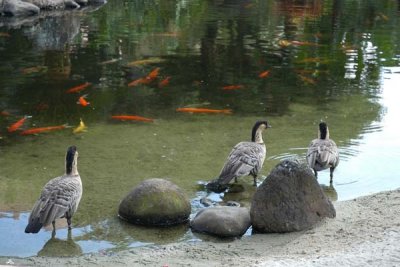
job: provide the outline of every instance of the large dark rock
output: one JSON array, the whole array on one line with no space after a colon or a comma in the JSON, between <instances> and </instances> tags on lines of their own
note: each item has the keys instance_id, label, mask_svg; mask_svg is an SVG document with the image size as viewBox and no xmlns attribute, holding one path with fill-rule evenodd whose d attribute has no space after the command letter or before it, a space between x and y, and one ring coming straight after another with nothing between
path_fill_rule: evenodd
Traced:
<instances>
[{"instance_id":1,"label":"large dark rock","mask_svg":"<svg viewBox=\"0 0 400 267\"><path fill-rule=\"evenodd\" d=\"M49 9L68 8L79 8L80 6L73 0L24 0L22 1L28 2L37 6L41 9Z\"/></svg>"},{"instance_id":2,"label":"large dark rock","mask_svg":"<svg viewBox=\"0 0 400 267\"><path fill-rule=\"evenodd\" d=\"M214 235L222 237L235 237L243 235L250 226L251 224L250 216L248 208L239 207L225 206L217 206L215 207L210 207L200 210L190 224L192 229L195 231Z\"/></svg>"},{"instance_id":3,"label":"large dark rock","mask_svg":"<svg viewBox=\"0 0 400 267\"><path fill-rule=\"evenodd\" d=\"M144 225L163 226L173 225L185 222L188 220L191 210L190 201L184 192L177 186L171 182L163 179L153 178L144 181L132 190L120 203L118 212L120 217L132 223Z\"/></svg>"},{"instance_id":4,"label":"large dark rock","mask_svg":"<svg viewBox=\"0 0 400 267\"><path fill-rule=\"evenodd\" d=\"M29 16L38 14L40 11L39 7L30 3L25 2L18 0L0 0L0 13L11 16Z\"/></svg>"},{"instance_id":5,"label":"large dark rock","mask_svg":"<svg viewBox=\"0 0 400 267\"><path fill-rule=\"evenodd\" d=\"M250 212L253 229L262 232L288 232L304 230L309 228L326 217L333 218L336 216L335 209L329 199L325 196L314 175L307 165L294 161L285 160L277 165L270 174L258 188L253 198Z\"/></svg>"}]
</instances>

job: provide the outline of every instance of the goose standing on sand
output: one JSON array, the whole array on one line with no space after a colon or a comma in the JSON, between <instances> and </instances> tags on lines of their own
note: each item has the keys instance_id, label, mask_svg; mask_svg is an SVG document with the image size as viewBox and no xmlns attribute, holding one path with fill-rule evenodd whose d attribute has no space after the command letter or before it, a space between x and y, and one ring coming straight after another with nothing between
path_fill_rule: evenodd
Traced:
<instances>
[{"instance_id":1,"label":"goose standing on sand","mask_svg":"<svg viewBox=\"0 0 400 267\"><path fill-rule=\"evenodd\" d=\"M252 129L251 142L240 142L231 151L217 179L207 184L208 189L215 192L221 192L227 188L227 184L234 178L237 183L237 178L243 176L252 175L254 180L254 186L257 186L257 177L258 173L262 168L266 155L266 148L262 136L264 130L271 127L267 121L257 121Z\"/></svg>"},{"instance_id":2,"label":"goose standing on sand","mask_svg":"<svg viewBox=\"0 0 400 267\"><path fill-rule=\"evenodd\" d=\"M83 191L81 179L78 172L77 167L78 152L75 146L72 146L68 148L65 162L66 170L64 175L51 179L44 187L39 198L35 204L30 215L25 231L25 233L38 233L43 226L48 226L51 222L53 226L53 231L55 231L55 220L59 218L66 218L67 220L69 231L71 228L71 219L78 207Z\"/></svg>"},{"instance_id":3,"label":"goose standing on sand","mask_svg":"<svg viewBox=\"0 0 400 267\"><path fill-rule=\"evenodd\" d=\"M329 130L327 124L324 122L320 122L319 127L318 138L311 141L306 156L309 167L313 169L316 177L318 176L317 172L325 169L330 168L330 183L332 183L334 169L338 166L339 162L339 154L337 146L333 140L329 139Z\"/></svg>"}]
</instances>

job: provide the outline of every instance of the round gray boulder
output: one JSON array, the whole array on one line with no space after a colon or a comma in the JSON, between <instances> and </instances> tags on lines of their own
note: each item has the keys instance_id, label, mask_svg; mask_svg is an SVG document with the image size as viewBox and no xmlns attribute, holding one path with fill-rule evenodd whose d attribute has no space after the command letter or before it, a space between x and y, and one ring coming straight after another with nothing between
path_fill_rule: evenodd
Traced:
<instances>
[{"instance_id":1,"label":"round gray boulder","mask_svg":"<svg viewBox=\"0 0 400 267\"><path fill-rule=\"evenodd\" d=\"M306 165L297 161L284 160L280 163L272 170L270 174L258 188L253 196L250 213L253 229L259 232L264 232L268 233L273 232L287 232L298 231L311 228L312 226L326 217L333 218L336 216L336 212L331 202L324 194L313 173L310 168Z\"/></svg>"},{"instance_id":2,"label":"round gray boulder","mask_svg":"<svg viewBox=\"0 0 400 267\"><path fill-rule=\"evenodd\" d=\"M120 202L118 213L121 218L129 222L136 224L156 226L165 226L174 225L185 222L188 220L191 210L190 201L184 192L177 186L171 182L163 179L153 178L144 181L127 194L125 198Z\"/></svg>"},{"instance_id":3,"label":"round gray boulder","mask_svg":"<svg viewBox=\"0 0 400 267\"><path fill-rule=\"evenodd\" d=\"M0 0L0 13L3 13L7 15L14 16L29 16L39 14L40 10L40 8L33 4L26 2L25 2L18 0Z\"/></svg>"},{"instance_id":4,"label":"round gray boulder","mask_svg":"<svg viewBox=\"0 0 400 267\"><path fill-rule=\"evenodd\" d=\"M211 207L205 208L199 211L191 222L190 225L193 230L199 232L205 233L222 237L235 237L242 236L251 225L250 215L248 209L243 207L221 206L217 206L215 207Z\"/></svg>"}]
</instances>

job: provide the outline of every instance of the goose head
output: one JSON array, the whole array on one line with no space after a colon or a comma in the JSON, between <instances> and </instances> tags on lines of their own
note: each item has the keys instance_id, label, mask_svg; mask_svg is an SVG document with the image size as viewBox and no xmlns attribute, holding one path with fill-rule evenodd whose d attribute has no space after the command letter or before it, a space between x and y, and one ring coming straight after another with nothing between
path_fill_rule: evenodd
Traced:
<instances>
[{"instance_id":1,"label":"goose head","mask_svg":"<svg viewBox=\"0 0 400 267\"><path fill-rule=\"evenodd\" d=\"M321 122L319 125L319 130L318 135L319 139L329 139L329 130L327 124L325 122Z\"/></svg>"},{"instance_id":2,"label":"goose head","mask_svg":"<svg viewBox=\"0 0 400 267\"><path fill-rule=\"evenodd\" d=\"M67 151L66 156L65 162L66 164L66 174L69 175L78 175L77 166L78 152L76 146L70 146Z\"/></svg>"},{"instance_id":3,"label":"goose head","mask_svg":"<svg viewBox=\"0 0 400 267\"><path fill-rule=\"evenodd\" d=\"M271 128L271 125L266 121L257 121L254 125L252 131L252 142L261 143L263 143L262 134L263 131L268 128Z\"/></svg>"}]
</instances>

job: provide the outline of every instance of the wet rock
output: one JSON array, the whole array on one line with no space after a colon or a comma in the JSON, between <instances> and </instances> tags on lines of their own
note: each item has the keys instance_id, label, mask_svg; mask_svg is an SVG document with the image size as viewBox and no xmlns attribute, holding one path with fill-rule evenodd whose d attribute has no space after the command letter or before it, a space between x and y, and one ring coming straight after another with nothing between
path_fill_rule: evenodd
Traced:
<instances>
[{"instance_id":1,"label":"wet rock","mask_svg":"<svg viewBox=\"0 0 400 267\"><path fill-rule=\"evenodd\" d=\"M221 206L211 207L205 208L199 211L191 222L190 225L193 230L199 232L205 233L222 237L237 237L243 235L250 226L251 224L249 210L246 208L239 207Z\"/></svg>"},{"instance_id":2,"label":"wet rock","mask_svg":"<svg viewBox=\"0 0 400 267\"><path fill-rule=\"evenodd\" d=\"M127 194L127 195L120 203L118 213L120 217L130 222L135 224L159 226L164 226L173 225L185 222L188 220L191 210L190 201L184 192L177 186L171 182L163 179L153 178L144 181Z\"/></svg>"},{"instance_id":3,"label":"wet rock","mask_svg":"<svg viewBox=\"0 0 400 267\"><path fill-rule=\"evenodd\" d=\"M41 10L36 6L30 3L25 2L18 0L0 0L0 13L2 13L9 16L29 16L38 14Z\"/></svg>"},{"instance_id":4,"label":"wet rock","mask_svg":"<svg viewBox=\"0 0 400 267\"><path fill-rule=\"evenodd\" d=\"M25 0L23 1L28 2L35 5L41 9L51 9L66 8L64 7L71 8L79 8L80 6L75 1L71 0Z\"/></svg>"},{"instance_id":5,"label":"wet rock","mask_svg":"<svg viewBox=\"0 0 400 267\"><path fill-rule=\"evenodd\" d=\"M210 191L217 193L221 193L225 191L225 190L229 188L229 185L227 184L220 184L217 180L213 180L206 184L206 188L209 192Z\"/></svg>"},{"instance_id":6,"label":"wet rock","mask_svg":"<svg viewBox=\"0 0 400 267\"><path fill-rule=\"evenodd\" d=\"M87 5L88 4L88 0L75 0L76 3L80 5Z\"/></svg>"},{"instance_id":7,"label":"wet rock","mask_svg":"<svg viewBox=\"0 0 400 267\"><path fill-rule=\"evenodd\" d=\"M250 212L252 224L254 229L260 232L288 232L304 230L309 228L326 217L333 218L337 215L331 202L324 194L313 174L306 164L295 161L285 160L277 165L271 172L267 178L258 188L253 198Z\"/></svg>"}]
</instances>

